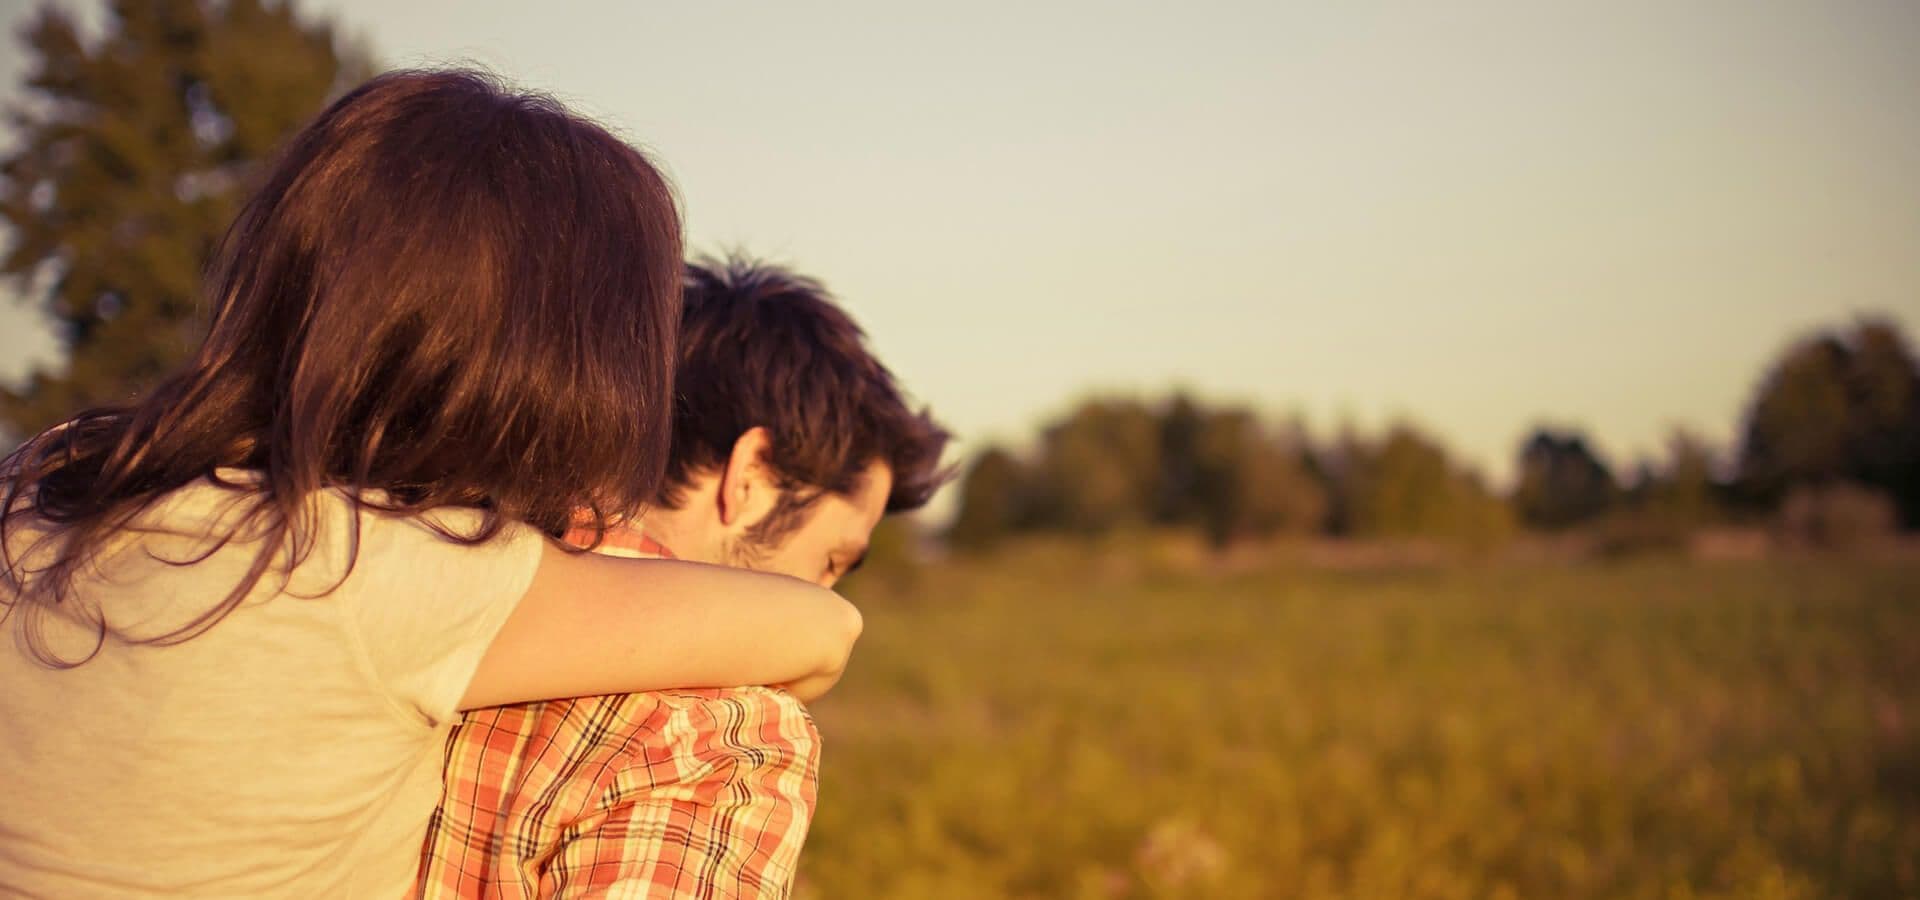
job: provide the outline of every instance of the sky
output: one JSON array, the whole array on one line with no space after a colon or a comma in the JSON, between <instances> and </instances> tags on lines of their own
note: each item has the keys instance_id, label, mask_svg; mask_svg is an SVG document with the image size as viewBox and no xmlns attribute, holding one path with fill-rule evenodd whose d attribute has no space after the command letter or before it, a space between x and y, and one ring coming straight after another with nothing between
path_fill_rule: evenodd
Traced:
<instances>
[{"instance_id":1,"label":"sky","mask_svg":"<svg viewBox=\"0 0 1920 900\"><path fill-rule=\"evenodd\" d=\"M1038 423L1091 393L1158 393L1177 385L1329 432L1406 420L1425 426L1497 479L1507 478L1518 443L1538 423L1584 428L1617 464L1659 452L1676 426L1728 445L1763 367L1796 337L1875 313L1920 334L1920 5L1909 0L1772 2L1092 3L416 2L325 0L301 8L334 18L385 65L477 63L592 115L650 153L677 183L694 249L744 248L821 278L866 326L880 355L974 450L992 441L1027 442ZM24 308L0 301L0 378L58 357ZM0 83L15 97L20 53L0 54ZM0 18L13 31L31 9L23 0L0 0Z\"/></svg>"}]
</instances>

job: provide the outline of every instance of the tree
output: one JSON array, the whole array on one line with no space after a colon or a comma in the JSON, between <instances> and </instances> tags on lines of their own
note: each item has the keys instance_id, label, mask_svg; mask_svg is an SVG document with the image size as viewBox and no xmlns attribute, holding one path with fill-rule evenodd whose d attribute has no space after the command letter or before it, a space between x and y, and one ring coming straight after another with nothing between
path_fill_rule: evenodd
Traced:
<instances>
[{"instance_id":1,"label":"tree","mask_svg":"<svg viewBox=\"0 0 1920 900\"><path fill-rule=\"evenodd\" d=\"M1594 520L1607 511L1615 499L1617 486L1610 470L1591 450L1584 436L1576 432L1561 432L1543 428L1537 430L1522 446L1519 462L1519 479L1513 497L1516 512L1528 526L1552 530L1565 528Z\"/></svg>"},{"instance_id":2,"label":"tree","mask_svg":"<svg viewBox=\"0 0 1920 900\"><path fill-rule=\"evenodd\" d=\"M1714 479L1714 452L1705 441L1684 430L1678 430L1669 438L1667 459L1662 468L1640 486L1640 502L1645 509L1683 529L1696 528L1710 521L1715 515L1717 485Z\"/></svg>"},{"instance_id":3,"label":"tree","mask_svg":"<svg viewBox=\"0 0 1920 900\"><path fill-rule=\"evenodd\" d=\"M1218 545L1240 537L1315 530L1322 523L1327 506L1325 492L1305 455L1305 439L1297 434L1292 442L1276 438L1245 408L1208 408L1181 392L1156 407L1133 400L1108 399L1087 401L1045 427L1036 458L1029 464L998 447L990 447L976 458L963 479L960 509L947 537L957 548L988 548L1011 532L1030 529L1098 534L1129 525L1155 524L1202 530Z\"/></svg>"},{"instance_id":4,"label":"tree","mask_svg":"<svg viewBox=\"0 0 1920 900\"><path fill-rule=\"evenodd\" d=\"M1219 410L1204 416L1197 438L1191 494L1198 524L1213 543L1224 546L1236 537L1281 533L1300 534L1316 530L1326 515L1327 497L1309 470L1300 451L1272 437L1247 410Z\"/></svg>"},{"instance_id":5,"label":"tree","mask_svg":"<svg viewBox=\"0 0 1920 900\"><path fill-rule=\"evenodd\" d=\"M1198 403L1184 391L1175 393L1166 403L1160 416L1160 470L1155 518L1162 522L1185 523L1197 521L1201 515L1198 495L1200 443L1206 426L1207 416Z\"/></svg>"},{"instance_id":6,"label":"tree","mask_svg":"<svg viewBox=\"0 0 1920 900\"><path fill-rule=\"evenodd\" d=\"M1068 416L1044 429L1036 472L1036 516L1043 524L1078 533L1104 533L1124 525L1150 522L1158 499L1161 470L1161 440L1159 419L1145 404L1130 400L1107 399L1084 402Z\"/></svg>"},{"instance_id":7,"label":"tree","mask_svg":"<svg viewBox=\"0 0 1920 900\"><path fill-rule=\"evenodd\" d=\"M1880 490L1892 499L1907 527L1920 527L1920 369L1902 333L1891 322L1871 320L1858 324L1850 344L1851 354L1848 386L1851 411L1848 436L1850 475L1861 483Z\"/></svg>"},{"instance_id":8,"label":"tree","mask_svg":"<svg viewBox=\"0 0 1920 900\"><path fill-rule=\"evenodd\" d=\"M961 482L959 508L956 518L947 534L947 539L960 549L986 550L1026 523L1032 501L1030 478L1024 465L1010 453L998 446L989 446L969 466Z\"/></svg>"},{"instance_id":9,"label":"tree","mask_svg":"<svg viewBox=\"0 0 1920 900\"><path fill-rule=\"evenodd\" d=\"M43 8L22 35L32 56L26 100L11 112L19 149L0 164L0 211L14 238L0 270L29 303L44 307L55 320L69 358L64 372L34 372L22 391L0 390L0 422L31 435L83 407L126 401L182 362L197 346L204 330L198 277L242 199L256 166L330 97L368 72L359 55L339 47L329 24L302 21L287 4L249 0L114 0L98 38L84 38L71 17L52 5Z\"/></svg>"},{"instance_id":10,"label":"tree","mask_svg":"<svg viewBox=\"0 0 1920 900\"><path fill-rule=\"evenodd\" d=\"M1407 425L1395 426L1379 441L1370 443L1350 434L1340 443L1333 466L1337 510L1336 520L1342 533L1363 538L1435 538L1484 547L1502 540L1512 528L1509 507L1488 490L1477 474L1454 464L1439 443Z\"/></svg>"},{"instance_id":11,"label":"tree","mask_svg":"<svg viewBox=\"0 0 1920 900\"><path fill-rule=\"evenodd\" d=\"M1599 523L1597 550L1608 556L1625 556L1651 552L1670 553L1685 550L1697 532L1718 517L1722 487L1715 479L1715 453L1707 443L1685 430L1676 430L1669 438L1666 458L1659 462L1642 459L1632 483L1621 494L1616 507Z\"/></svg>"},{"instance_id":12,"label":"tree","mask_svg":"<svg viewBox=\"0 0 1920 900\"><path fill-rule=\"evenodd\" d=\"M1857 325L1851 334L1819 334L1792 347L1762 380L1748 414L1740 455L1740 481L1747 494L1765 505L1777 504L1792 488L1854 482L1890 495L1908 527L1920 525L1920 371L1899 330L1889 322L1868 320Z\"/></svg>"},{"instance_id":13,"label":"tree","mask_svg":"<svg viewBox=\"0 0 1920 900\"><path fill-rule=\"evenodd\" d=\"M1741 456L1742 480L1763 497L1774 498L1794 483L1832 481L1843 477L1847 470L1848 395L1847 386L1848 350L1836 337L1823 335L1793 348L1776 366L1760 389L1749 416Z\"/></svg>"}]
</instances>

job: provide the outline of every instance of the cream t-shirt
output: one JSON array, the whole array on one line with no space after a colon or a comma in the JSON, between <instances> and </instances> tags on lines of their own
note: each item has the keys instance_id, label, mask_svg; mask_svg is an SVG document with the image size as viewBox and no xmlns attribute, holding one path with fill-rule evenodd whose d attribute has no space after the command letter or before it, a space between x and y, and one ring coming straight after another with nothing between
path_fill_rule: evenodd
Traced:
<instances>
[{"instance_id":1,"label":"cream t-shirt","mask_svg":"<svg viewBox=\"0 0 1920 900\"><path fill-rule=\"evenodd\" d=\"M26 652L23 607L6 617L0 646L0 896L402 897L413 883L426 824L437 801L444 741L479 658L532 581L543 539L529 528L513 526L485 545L469 546L446 540L421 520L361 512L357 561L343 579L355 513L341 493L314 496L318 526L314 552L287 580L269 574L244 603L199 636L171 646L138 645L127 639L164 634L217 604L236 584L264 542L246 534L215 551L205 536L227 532L254 494L201 482L168 495L107 549L74 598L103 615L110 633L93 659L70 669L49 668ZM94 644L93 632L59 616L43 616L49 648L64 657L83 656ZM431 518L457 533L471 533L478 518L472 511L441 511ZM8 542L17 555L34 534L17 532ZM15 588L0 577L0 602L12 602Z\"/></svg>"}]
</instances>

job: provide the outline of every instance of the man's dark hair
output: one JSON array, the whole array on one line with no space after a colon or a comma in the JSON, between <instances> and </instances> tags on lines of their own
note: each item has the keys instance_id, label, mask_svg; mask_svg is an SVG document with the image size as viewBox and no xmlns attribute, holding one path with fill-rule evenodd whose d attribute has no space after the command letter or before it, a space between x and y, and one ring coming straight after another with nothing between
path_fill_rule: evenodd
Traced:
<instances>
[{"instance_id":1,"label":"man's dark hair","mask_svg":"<svg viewBox=\"0 0 1920 900\"><path fill-rule=\"evenodd\" d=\"M950 434L924 410L911 409L888 369L868 351L863 330L833 302L821 283L767 263L732 254L724 259L703 258L687 266L680 335L680 359L671 451L661 503L677 508L695 474L723 466L740 435L757 426L769 433L768 463L784 494L778 506L750 535L755 541L771 542L801 523L801 513L825 492L852 493L869 464L879 460L891 467L893 482L886 508L889 513L920 509L953 473L939 463Z\"/></svg>"}]
</instances>

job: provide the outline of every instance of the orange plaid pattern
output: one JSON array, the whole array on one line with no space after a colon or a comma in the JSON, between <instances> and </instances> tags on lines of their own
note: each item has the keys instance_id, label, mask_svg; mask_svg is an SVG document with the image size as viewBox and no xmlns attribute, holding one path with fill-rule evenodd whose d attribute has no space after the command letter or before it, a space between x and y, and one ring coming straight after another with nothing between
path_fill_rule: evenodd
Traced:
<instances>
[{"instance_id":1,"label":"orange plaid pattern","mask_svg":"<svg viewBox=\"0 0 1920 900\"><path fill-rule=\"evenodd\" d=\"M432 899L460 897L784 898L789 895L817 794L819 734L802 704L782 690L752 687L717 690L679 690L526 704L469 712L448 739L442 802L431 820L415 896ZM625 556L673 556L638 531L611 532L596 552Z\"/></svg>"}]
</instances>

